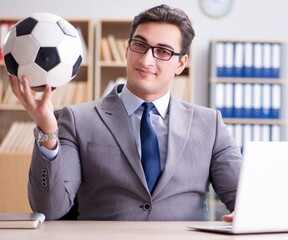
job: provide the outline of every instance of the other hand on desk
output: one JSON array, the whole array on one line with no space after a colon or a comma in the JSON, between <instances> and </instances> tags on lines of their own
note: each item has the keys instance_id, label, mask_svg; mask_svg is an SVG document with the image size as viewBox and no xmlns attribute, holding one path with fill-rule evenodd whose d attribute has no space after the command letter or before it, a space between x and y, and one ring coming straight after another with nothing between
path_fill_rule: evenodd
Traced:
<instances>
[{"instance_id":1,"label":"other hand on desk","mask_svg":"<svg viewBox=\"0 0 288 240\"><path fill-rule=\"evenodd\" d=\"M230 213L232 214L224 215L222 216L222 220L226 222L233 222L234 212Z\"/></svg>"}]
</instances>

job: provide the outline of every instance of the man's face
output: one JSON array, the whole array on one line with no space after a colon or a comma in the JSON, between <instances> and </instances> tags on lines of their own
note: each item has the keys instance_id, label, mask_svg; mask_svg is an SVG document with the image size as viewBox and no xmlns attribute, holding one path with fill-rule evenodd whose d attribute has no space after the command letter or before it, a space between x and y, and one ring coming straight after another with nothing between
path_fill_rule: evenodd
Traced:
<instances>
[{"instance_id":1,"label":"man's face","mask_svg":"<svg viewBox=\"0 0 288 240\"><path fill-rule=\"evenodd\" d=\"M127 86L129 90L139 97L146 101L152 101L164 95L168 92L175 74L180 74L185 67L188 58L187 55L181 57L177 56L172 56L170 60L166 61L160 60L154 57L153 57L151 48L144 54L134 52L128 47L126 52L127 66ZM138 26L134 34L133 39L139 40L152 46L159 46L173 51L179 53L180 51L181 34L179 29L175 25L164 23L145 23Z\"/></svg>"}]
</instances>

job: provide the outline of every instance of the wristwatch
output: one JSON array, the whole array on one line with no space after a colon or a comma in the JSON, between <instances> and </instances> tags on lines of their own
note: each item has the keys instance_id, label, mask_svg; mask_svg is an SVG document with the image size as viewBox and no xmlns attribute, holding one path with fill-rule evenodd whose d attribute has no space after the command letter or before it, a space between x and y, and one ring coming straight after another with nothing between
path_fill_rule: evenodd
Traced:
<instances>
[{"instance_id":1,"label":"wristwatch","mask_svg":"<svg viewBox=\"0 0 288 240\"><path fill-rule=\"evenodd\" d=\"M43 133L41 129L37 126L34 129L34 136L36 140L36 141L41 142L50 141L56 139L57 139L58 135L58 127L55 132L51 133Z\"/></svg>"}]
</instances>

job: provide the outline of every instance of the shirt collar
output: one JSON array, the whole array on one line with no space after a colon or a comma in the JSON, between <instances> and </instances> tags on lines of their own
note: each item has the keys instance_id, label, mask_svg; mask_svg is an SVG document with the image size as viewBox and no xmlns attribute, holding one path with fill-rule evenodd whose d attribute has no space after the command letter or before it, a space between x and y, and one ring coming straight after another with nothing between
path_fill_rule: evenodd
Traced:
<instances>
[{"instance_id":1,"label":"shirt collar","mask_svg":"<svg viewBox=\"0 0 288 240\"><path fill-rule=\"evenodd\" d=\"M131 116L141 105L145 101L135 95L124 85L124 86L121 93L120 92L120 97L123 103L128 115ZM170 92L167 92L165 95L160 98L156 99L153 103L158 112L161 116L164 120L165 119L168 111L169 102L170 98Z\"/></svg>"}]
</instances>

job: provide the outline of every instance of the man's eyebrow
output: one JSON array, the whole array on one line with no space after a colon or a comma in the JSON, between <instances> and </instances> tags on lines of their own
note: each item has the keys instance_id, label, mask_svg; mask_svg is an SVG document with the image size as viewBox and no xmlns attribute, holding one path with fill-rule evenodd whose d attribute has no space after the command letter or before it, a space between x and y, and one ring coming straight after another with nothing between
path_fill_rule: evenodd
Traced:
<instances>
[{"instance_id":1,"label":"man's eyebrow","mask_svg":"<svg viewBox=\"0 0 288 240\"><path fill-rule=\"evenodd\" d=\"M136 35L132 38L134 39L135 38L139 38L144 41L147 42L147 39L140 35Z\"/></svg>"},{"instance_id":2,"label":"man's eyebrow","mask_svg":"<svg viewBox=\"0 0 288 240\"><path fill-rule=\"evenodd\" d=\"M173 50L175 49L171 46L163 43L158 43L157 46L165 48L169 48L169 49ZM138 38L147 43L148 45L147 41L148 40L144 37L140 35L136 35L132 38L135 39L133 38Z\"/></svg>"}]
</instances>

